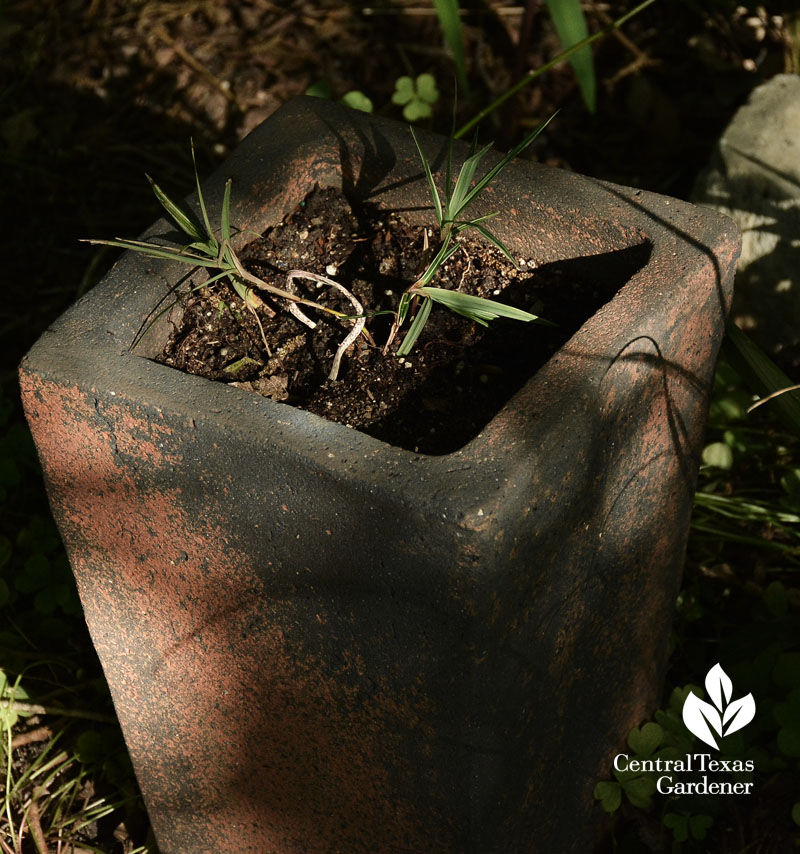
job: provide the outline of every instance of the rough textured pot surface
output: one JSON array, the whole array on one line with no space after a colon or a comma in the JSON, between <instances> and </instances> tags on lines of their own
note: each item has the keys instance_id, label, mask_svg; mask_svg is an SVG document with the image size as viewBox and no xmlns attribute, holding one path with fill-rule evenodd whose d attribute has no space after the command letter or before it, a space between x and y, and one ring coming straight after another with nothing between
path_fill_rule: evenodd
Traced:
<instances>
[{"instance_id":1,"label":"rough textured pot surface","mask_svg":"<svg viewBox=\"0 0 800 854\"><path fill-rule=\"evenodd\" d=\"M684 550L710 383L728 304L739 235L729 220L679 201L521 162L510 165L474 211L503 210L495 230L520 255L538 262L580 258L599 266L631 253L639 260L631 278L463 450L437 458L415 455L334 423L241 390L180 373L147 359L164 340L163 318L132 348L144 323L187 269L126 253L105 280L47 331L20 367L24 402L86 613L163 854L258 852L262 854L425 854L586 852L596 816L591 793L630 728L649 716L658 698ZM430 200L407 127L313 99L297 99L254 131L204 187L217 212L225 179L233 177L234 223L258 231L278 221L317 183L430 218ZM443 139L420 134L431 157L442 153Z\"/></svg>"}]
</instances>

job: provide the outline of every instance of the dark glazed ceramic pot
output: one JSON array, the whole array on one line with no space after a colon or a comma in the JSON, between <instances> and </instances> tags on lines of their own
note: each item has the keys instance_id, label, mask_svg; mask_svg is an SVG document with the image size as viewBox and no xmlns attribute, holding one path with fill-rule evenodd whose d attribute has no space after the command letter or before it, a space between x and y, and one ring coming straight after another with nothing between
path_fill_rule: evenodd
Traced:
<instances>
[{"instance_id":1,"label":"dark glazed ceramic pot","mask_svg":"<svg viewBox=\"0 0 800 854\"><path fill-rule=\"evenodd\" d=\"M675 595L678 589L710 384L729 300L739 236L730 220L679 201L520 161L511 165L481 200L486 210L502 210L493 227L514 251L541 264L567 259L611 259L636 247L642 261L615 297L596 312L471 442L452 454L424 457L245 391L175 371L149 360L165 339L163 318L133 347L145 320L185 274L185 267L125 253L106 279L48 330L20 366L25 406L45 472L52 507L70 555L86 614L163 854L360 854L517 854L588 851L594 829L592 790L631 727L648 717L658 702ZM234 223L259 231L281 219L315 185L343 185L350 194L430 220L430 200L408 127L303 97L288 104L250 135L203 188L218 213L225 178L233 177ZM443 139L421 135L431 157L442 152Z\"/></svg>"}]
</instances>

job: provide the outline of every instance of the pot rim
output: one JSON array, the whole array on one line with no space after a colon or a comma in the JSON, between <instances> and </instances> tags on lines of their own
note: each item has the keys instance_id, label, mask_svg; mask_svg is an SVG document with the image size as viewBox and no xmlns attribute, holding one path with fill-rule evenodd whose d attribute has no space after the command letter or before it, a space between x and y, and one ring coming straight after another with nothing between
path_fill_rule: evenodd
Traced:
<instances>
[{"instance_id":1,"label":"pot rim","mask_svg":"<svg viewBox=\"0 0 800 854\"><path fill-rule=\"evenodd\" d=\"M691 353L686 341L701 313L712 313L711 325L722 327L730 303L732 272L740 245L734 222L719 214L642 190L627 188L528 162L511 163L475 206L475 214L499 208L506 210L492 225L513 251L521 251L521 239L539 264L564 257L564 253L625 248L646 240L651 246L650 260L541 367L469 444L440 457L410 452L289 405L149 361L143 343L131 349L146 317L186 274L186 266L125 252L100 284L64 314L31 350L21 369L63 381L78 375L90 393L150 401L159 411L177 413L189 422L210 418L235 431L269 443L277 452L301 454L320 470L348 478L380 469L399 476L400 481L419 481L425 472L451 472L480 465L490 482L508 484L525 480L530 466L547 462L541 453L563 430L563 412L568 407L580 415L603 405L601 390L613 366L641 341L646 352L692 377L709 355L713 364L719 341L702 341ZM252 132L202 187L212 222L217 222L225 181L233 178L231 220L243 229L260 230L275 223L317 183L350 182L348 188L388 207L412 199L412 209L431 205L424 177L408 126L315 98L301 97L290 101ZM421 145L433 156L443 151L443 137L420 131ZM706 378L699 376L683 390L696 399ZM162 218L145 235L161 234L168 225ZM157 338L164 333L166 317L152 327ZM463 158L468 147L459 143L455 154ZM522 226L522 237L515 237L511 225ZM277 188L273 198L266 198L266 187Z\"/></svg>"}]
</instances>

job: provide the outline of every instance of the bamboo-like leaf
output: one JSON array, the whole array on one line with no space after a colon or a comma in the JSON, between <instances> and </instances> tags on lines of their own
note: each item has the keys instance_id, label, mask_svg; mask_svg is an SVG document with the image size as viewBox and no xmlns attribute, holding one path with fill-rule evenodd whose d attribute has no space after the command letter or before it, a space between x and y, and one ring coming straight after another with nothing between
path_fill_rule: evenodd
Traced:
<instances>
[{"instance_id":1,"label":"bamboo-like leaf","mask_svg":"<svg viewBox=\"0 0 800 854\"><path fill-rule=\"evenodd\" d=\"M443 242L436 255L432 260L422 275L419 277L418 282L422 285L427 285L433 278L439 269L459 248L459 244L448 239Z\"/></svg>"},{"instance_id":2,"label":"bamboo-like leaf","mask_svg":"<svg viewBox=\"0 0 800 854\"><path fill-rule=\"evenodd\" d=\"M460 221L456 221L455 225L457 226L456 231L460 231L467 227L471 227L493 218L494 218L501 212L497 211L494 211L471 220Z\"/></svg>"},{"instance_id":3,"label":"bamboo-like leaf","mask_svg":"<svg viewBox=\"0 0 800 854\"><path fill-rule=\"evenodd\" d=\"M225 187L221 215L221 234L223 242L230 242L231 238L230 217L230 199L232 180L228 179L226 182Z\"/></svg>"},{"instance_id":4,"label":"bamboo-like leaf","mask_svg":"<svg viewBox=\"0 0 800 854\"><path fill-rule=\"evenodd\" d=\"M552 21L564 49L568 49L588 38L588 29L585 16L579 0L546 0ZM596 107L596 87L592 49L588 44L572 55L569 60L578 81L582 96L588 110L594 114Z\"/></svg>"},{"instance_id":5,"label":"bamboo-like leaf","mask_svg":"<svg viewBox=\"0 0 800 854\"><path fill-rule=\"evenodd\" d=\"M185 249L201 251L210 257L216 259L218 256L218 243L216 248L208 241L196 241L183 247ZM217 243L216 238L213 243Z\"/></svg>"},{"instance_id":6,"label":"bamboo-like leaf","mask_svg":"<svg viewBox=\"0 0 800 854\"><path fill-rule=\"evenodd\" d=\"M458 76L459 82L465 93L469 94L469 87L466 70L461 24L459 16L459 5L458 0L434 0L434 5L443 34L453 56Z\"/></svg>"},{"instance_id":7,"label":"bamboo-like leaf","mask_svg":"<svg viewBox=\"0 0 800 854\"><path fill-rule=\"evenodd\" d=\"M445 214L445 220L456 220L468 202L464 201L468 194L478 165L491 148L493 144L489 143L480 150L473 153L465 160L459 172L448 208Z\"/></svg>"},{"instance_id":8,"label":"bamboo-like leaf","mask_svg":"<svg viewBox=\"0 0 800 854\"><path fill-rule=\"evenodd\" d=\"M472 295L440 288L422 287L416 291L422 294L454 311L487 320L503 317L523 321L535 321L542 322L541 318L521 309Z\"/></svg>"},{"instance_id":9,"label":"bamboo-like leaf","mask_svg":"<svg viewBox=\"0 0 800 854\"><path fill-rule=\"evenodd\" d=\"M473 228L483 235L487 240L497 248L509 259L516 269L519 269L518 263L509 250L502 241L487 228L480 224L481 220L489 217L485 217L465 223L465 227L469 227Z\"/></svg>"},{"instance_id":10,"label":"bamboo-like leaf","mask_svg":"<svg viewBox=\"0 0 800 854\"><path fill-rule=\"evenodd\" d=\"M421 148L414 131L413 127L409 126L413 138L423 165L432 198L434 204L437 221L441 227L443 220L443 212L441 200L433 178L429 164Z\"/></svg>"},{"instance_id":11,"label":"bamboo-like leaf","mask_svg":"<svg viewBox=\"0 0 800 854\"><path fill-rule=\"evenodd\" d=\"M520 154L535 141L557 114L558 111L556 111L508 153L477 182L465 199L460 210L464 210L474 199L510 162Z\"/></svg>"},{"instance_id":12,"label":"bamboo-like leaf","mask_svg":"<svg viewBox=\"0 0 800 854\"><path fill-rule=\"evenodd\" d=\"M229 273L229 279L237 295L244 301L246 306L248 303L248 292L252 289L248 286L237 276L235 274Z\"/></svg>"},{"instance_id":13,"label":"bamboo-like leaf","mask_svg":"<svg viewBox=\"0 0 800 854\"><path fill-rule=\"evenodd\" d=\"M453 101L453 107L451 131L448 141L445 182L445 210L449 210L451 206L453 152L455 137L454 137L457 119L457 86L456 88Z\"/></svg>"},{"instance_id":14,"label":"bamboo-like leaf","mask_svg":"<svg viewBox=\"0 0 800 854\"><path fill-rule=\"evenodd\" d=\"M233 251L229 244L227 245L224 250L222 254L222 259L227 268L231 270L236 270L236 264L234 258Z\"/></svg>"},{"instance_id":15,"label":"bamboo-like leaf","mask_svg":"<svg viewBox=\"0 0 800 854\"><path fill-rule=\"evenodd\" d=\"M213 255L218 252L219 247L213 231L207 211L203 194L196 161L194 145L192 139L191 144L191 152L199 203L208 240L213 249Z\"/></svg>"},{"instance_id":16,"label":"bamboo-like leaf","mask_svg":"<svg viewBox=\"0 0 800 854\"><path fill-rule=\"evenodd\" d=\"M225 269L191 289L194 290L198 290L208 286L219 280L228 277L229 279L236 278L229 269Z\"/></svg>"},{"instance_id":17,"label":"bamboo-like leaf","mask_svg":"<svg viewBox=\"0 0 800 854\"><path fill-rule=\"evenodd\" d=\"M431 299L423 299L415 317L404 339L397 352L397 356L405 356L410 352L426 324L431 311L432 305Z\"/></svg>"},{"instance_id":18,"label":"bamboo-like leaf","mask_svg":"<svg viewBox=\"0 0 800 854\"><path fill-rule=\"evenodd\" d=\"M212 259L185 252L184 250L176 247L165 247L140 241L121 239L106 240L94 239L88 239L81 241L97 245L106 245L136 252L154 258L178 261L191 264L195 266L218 267L217 259Z\"/></svg>"},{"instance_id":19,"label":"bamboo-like leaf","mask_svg":"<svg viewBox=\"0 0 800 854\"><path fill-rule=\"evenodd\" d=\"M148 174L147 178L157 198L168 214L182 231L196 240L202 241L206 238L200 227L192 217L184 211L169 198Z\"/></svg>"},{"instance_id":20,"label":"bamboo-like leaf","mask_svg":"<svg viewBox=\"0 0 800 854\"><path fill-rule=\"evenodd\" d=\"M402 294L398 308L397 315L397 326L400 327L406 318L411 301L413 295L407 291Z\"/></svg>"}]
</instances>

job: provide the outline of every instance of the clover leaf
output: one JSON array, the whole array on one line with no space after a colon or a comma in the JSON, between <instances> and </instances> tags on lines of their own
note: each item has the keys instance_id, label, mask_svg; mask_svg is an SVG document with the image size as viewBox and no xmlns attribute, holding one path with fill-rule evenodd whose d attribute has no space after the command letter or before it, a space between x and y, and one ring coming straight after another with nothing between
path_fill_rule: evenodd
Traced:
<instances>
[{"instance_id":1,"label":"clover leaf","mask_svg":"<svg viewBox=\"0 0 800 854\"><path fill-rule=\"evenodd\" d=\"M596 784L593 793L595 799L600 801L602 809L608 813L613 813L621 806L622 789L619 783L608 781L601 781Z\"/></svg>"},{"instance_id":2,"label":"clover leaf","mask_svg":"<svg viewBox=\"0 0 800 854\"><path fill-rule=\"evenodd\" d=\"M340 100L341 103L348 107L368 113L372 113L374 108L372 100L362 92L358 90L352 90L345 93Z\"/></svg>"},{"instance_id":3,"label":"clover leaf","mask_svg":"<svg viewBox=\"0 0 800 854\"><path fill-rule=\"evenodd\" d=\"M662 727L655 723L649 722L644 724L641 728L635 727L630 731L627 741L628 745L638 756L643 758L648 757L662 744L664 737L664 731Z\"/></svg>"},{"instance_id":4,"label":"clover leaf","mask_svg":"<svg viewBox=\"0 0 800 854\"><path fill-rule=\"evenodd\" d=\"M417 76L415 80L408 76L400 76L395 83L395 91L392 97L392 103L403 106L403 115L406 120L412 122L422 118L429 118L432 114L432 106L439 100L439 94L434 77L430 74L423 74Z\"/></svg>"}]
</instances>

